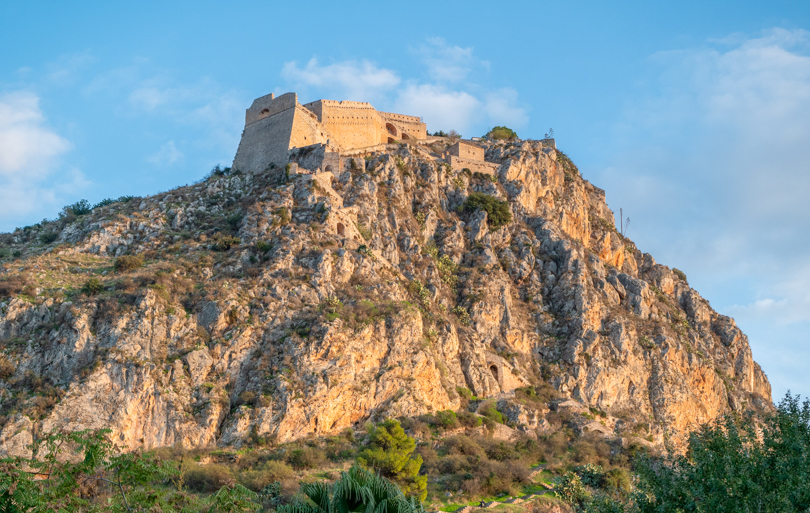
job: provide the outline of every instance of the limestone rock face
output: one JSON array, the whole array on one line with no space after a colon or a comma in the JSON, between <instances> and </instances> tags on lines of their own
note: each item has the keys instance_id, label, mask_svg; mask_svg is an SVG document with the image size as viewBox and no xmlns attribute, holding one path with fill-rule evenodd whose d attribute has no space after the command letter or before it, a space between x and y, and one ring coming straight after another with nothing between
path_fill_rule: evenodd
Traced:
<instances>
[{"instance_id":1,"label":"limestone rock face","mask_svg":"<svg viewBox=\"0 0 810 513\"><path fill-rule=\"evenodd\" d=\"M769 407L771 386L753 358L745 335L675 274L617 233L603 192L584 180L565 156L537 141L486 145L487 160L500 165L497 180L448 170L428 148L408 147L370 157L365 165L336 171L333 178L288 177L280 170L252 176L214 176L201 183L125 204L115 204L59 227L58 246L41 249L26 231L7 235L10 246L24 249L24 258L3 266L3 277L26 272L43 292L0 298L0 346L15 371L0 383L0 454L22 454L35 435L57 429L110 428L119 443L129 447L237 445L259 438L286 441L315 434L333 434L368 421L459 408L464 402L459 392L492 399L509 424L501 435L541 433L554 428L550 416L571 410L584 419L578 430L608 435L639 421L649 422L649 440L678 439L696 425L726 412ZM472 191L507 200L514 220L504 227L492 228L487 211L466 212L458 208ZM516 402L514 389L547 383L568 399L547 407ZM111 272L113 258L124 253L144 256L147 265L135 271ZM103 282L103 291L91 297L75 291L92 271ZM239 237L225 248L222 234Z\"/></svg>"}]
</instances>

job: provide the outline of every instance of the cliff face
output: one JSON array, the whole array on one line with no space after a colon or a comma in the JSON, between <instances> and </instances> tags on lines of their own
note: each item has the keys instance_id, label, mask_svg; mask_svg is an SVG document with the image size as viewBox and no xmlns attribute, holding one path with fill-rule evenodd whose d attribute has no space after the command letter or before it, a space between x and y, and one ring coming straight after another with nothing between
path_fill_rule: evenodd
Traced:
<instances>
[{"instance_id":1,"label":"cliff face","mask_svg":"<svg viewBox=\"0 0 810 513\"><path fill-rule=\"evenodd\" d=\"M771 399L769 382L753 359L746 337L730 318L720 315L683 280L616 232L603 192L589 184L565 156L539 142L487 144L487 160L501 164L497 177L450 171L436 159L443 148L405 148L372 157L362 170L354 163L333 180L328 175L287 177L281 169L265 175L226 174L163 194L100 207L88 215L42 224L4 236L3 243L20 257L3 265L8 298L0 299L0 341L5 362L0 371L0 453L22 453L34 435L56 429L111 428L122 445L132 447L225 445L260 439L285 441L314 434L329 434L368 420L460 408L463 394L494 399L513 427L531 436L552 428L541 411L529 411L514 400L514 388L547 383L572 400L555 407L594 408L607 414L597 428L607 436L632 437L639 423L648 423L646 438L654 443L681 437L688 429L728 411L767 407ZM495 230L486 211L460 208L474 191L507 200L513 221ZM112 269L116 255L143 256L145 266L127 271ZM91 296L77 290L94 276L102 289Z\"/></svg>"}]
</instances>

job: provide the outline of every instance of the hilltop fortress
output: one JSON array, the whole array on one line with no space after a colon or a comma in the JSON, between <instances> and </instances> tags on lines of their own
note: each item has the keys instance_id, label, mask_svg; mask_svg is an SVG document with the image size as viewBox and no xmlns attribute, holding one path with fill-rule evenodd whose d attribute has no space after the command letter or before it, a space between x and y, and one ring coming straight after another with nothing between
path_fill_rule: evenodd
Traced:
<instances>
[{"instance_id":1,"label":"hilltop fortress","mask_svg":"<svg viewBox=\"0 0 810 513\"><path fill-rule=\"evenodd\" d=\"M312 147L310 152L320 150L321 158L329 158L331 154L341 155L366 149L373 151L376 146L403 141L427 139L426 125L418 117L377 111L368 102L320 100L302 105L298 101L297 94L290 92L277 97L271 94L256 99L246 111L245 127L233 165L234 169L254 173L261 172L271 167L286 165L290 158L290 149Z\"/></svg>"}]
</instances>

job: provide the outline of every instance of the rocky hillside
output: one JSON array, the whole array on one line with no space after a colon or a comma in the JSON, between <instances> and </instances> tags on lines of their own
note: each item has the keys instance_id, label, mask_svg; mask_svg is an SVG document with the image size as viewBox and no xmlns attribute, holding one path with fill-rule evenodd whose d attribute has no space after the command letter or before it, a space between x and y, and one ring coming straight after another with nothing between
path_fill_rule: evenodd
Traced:
<instances>
[{"instance_id":1,"label":"rocky hillside","mask_svg":"<svg viewBox=\"0 0 810 513\"><path fill-rule=\"evenodd\" d=\"M536 141L487 143L487 160L501 164L496 177L452 171L438 159L446 145L400 147L348 163L337 178L272 169L263 175L244 175L235 170L217 170L202 182L146 198L125 198L91 209L66 209L60 219L0 235L0 453L22 453L35 435L53 430L109 427L122 445L130 447L237 445L258 440L287 441L315 434L330 434L372 420L462 408L497 408L507 421L502 436L535 435L554 429L561 409L579 412L577 429L656 444L679 439L689 428L731 410L767 408L771 400L770 384L753 358L746 338L730 318L716 313L679 273L657 263L617 232L603 192L584 179L566 155ZM547 408L516 399L515 389L548 384L562 396Z\"/></svg>"}]
</instances>

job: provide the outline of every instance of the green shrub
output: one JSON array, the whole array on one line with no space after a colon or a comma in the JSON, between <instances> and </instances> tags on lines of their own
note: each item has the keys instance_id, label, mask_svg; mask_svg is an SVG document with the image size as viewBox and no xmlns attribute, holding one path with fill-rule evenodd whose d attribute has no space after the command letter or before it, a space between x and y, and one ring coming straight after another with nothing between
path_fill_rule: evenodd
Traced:
<instances>
[{"instance_id":1,"label":"green shrub","mask_svg":"<svg viewBox=\"0 0 810 513\"><path fill-rule=\"evenodd\" d=\"M580 476L583 484L594 487L602 487L605 481L606 473L601 466L591 463L585 464L587 465L578 466L574 469L575 473Z\"/></svg>"},{"instance_id":2,"label":"green shrub","mask_svg":"<svg viewBox=\"0 0 810 513\"><path fill-rule=\"evenodd\" d=\"M234 404L235 407L238 407L242 405L252 405L256 399L257 395L255 392L249 391L243 391L238 397Z\"/></svg>"},{"instance_id":3,"label":"green shrub","mask_svg":"<svg viewBox=\"0 0 810 513\"><path fill-rule=\"evenodd\" d=\"M568 471L562 478L559 485L555 488L555 493L558 498L575 505L581 506L588 502L590 498L590 494L585 488L579 476Z\"/></svg>"},{"instance_id":4,"label":"green shrub","mask_svg":"<svg viewBox=\"0 0 810 513\"><path fill-rule=\"evenodd\" d=\"M239 482L249 489L259 492L272 483L285 481L293 479L295 476L293 469L288 465L279 461L269 461L258 469L242 472L239 476Z\"/></svg>"},{"instance_id":5,"label":"green shrub","mask_svg":"<svg viewBox=\"0 0 810 513\"><path fill-rule=\"evenodd\" d=\"M238 231L239 226L244 216L244 215L240 213L235 214L231 215L226 218L226 222L229 227L232 231Z\"/></svg>"},{"instance_id":6,"label":"green shrub","mask_svg":"<svg viewBox=\"0 0 810 513\"><path fill-rule=\"evenodd\" d=\"M482 419L478 416L468 411L460 411L457 415L458 422L465 427L477 427L482 425Z\"/></svg>"},{"instance_id":7,"label":"green shrub","mask_svg":"<svg viewBox=\"0 0 810 513\"><path fill-rule=\"evenodd\" d=\"M211 248L216 251L226 251L237 245L241 243L241 239L237 237L229 235L225 235L221 233L217 233L213 239L214 243Z\"/></svg>"},{"instance_id":8,"label":"green shrub","mask_svg":"<svg viewBox=\"0 0 810 513\"><path fill-rule=\"evenodd\" d=\"M18 275L7 277L0 277L0 297L10 297L19 294L29 286L29 280L27 275L23 274L18 274Z\"/></svg>"},{"instance_id":9,"label":"green shrub","mask_svg":"<svg viewBox=\"0 0 810 513\"><path fill-rule=\"evenodd\" d=\"M479 410L480 414L500 424L504 424L504 418L501 412L498 411L493 403L488 403Z\"/></svg>"},{"instance_id":10,"label":"green shrub","mask_svg":"<svg viewBox=\"0 0 810 513\"><path fill-rule=\"evenodd\" d=\"M496 126L489 131L485 136L491 139L496 140L513 140L518 138L516 132L509 128L504 126Z\"/></svg>"},{"instance_id":11,"label":"green shrub","mask_svg":"<svg viewBox=\"0 0 810 513\"><path fill-rule=\"evenodd\" d=\"M122 196L116 199L108 198L102 200L98 203L93 206L92 209L95 209L107 206L116 203L126 203L134 199L134 196Z\"/></svg>"},{"instance_id":12,"label":"green shrub","mask_svg":"<svg viewBox=\"0 0 810 513\"><path fill-rule=\"evenodd\" d=\"M39 239L41 243L45 244L49 244L55 241L56 241L59 236L59 234L55 232L45 232L40 235Z\"/></svg>"},{"instance_id":13,"label":"green shrub","mask_svg":"<svg viewBox=\"0 0 810 513\"><path fill-rule=\"evenodd\" d=\"M98 278L89 278L84 284L80 291L86 295L91 296L96 294L100 292L103 288L102 284Z\"/></svg>"},{"instance_id":14,"label":"green shrub","mask_svg":"<svg viewBox=\"0 0 810 513\"><path fill-rule=\"evenodd\" d=\"M283 226L289 223L291 219L289 211L286 207L282 207L273 212L280 217L277 222L278 225Z\"/></svg>"},{"instance_id":15,"label":"green shrub","mask_svg":"<svg viewBox=\"0 0 810 513\"><path fill-rule=\"evenodd\" d=\"M629 491L631 484L631 478L627 470L620 468L613 468L605 473L604 484L612 489L624 491Z\"/></svg>"},{"instance_id":16,"label":"green shrub","mask_svg":"<svg viewBox=\"0 0 810 513\"><path fill-rule=\"evenodd\" d=\"M456 413L451 410L437 411L434 417L435 417L437 425L445 429L453 429L458 427L458 421Z\"/></svg>"},{"instance_id":17,"label":"green shrub","mask_svg":"<svg viewBox=\"0 0 810 513\"><path fill-rule=\"evenodd\" d=\"M676 268L673 268L673 273L681 280L687 283L688 283L687 278L687 277L684 272Z\"/></svg>"},{"instance_id":18,"label":"green shrub","mask_svg":"<svg viewBox=\"0 0 810 513\"><path fill-rule=\"evenodd\" d=\"M261 253L266 253L270 251L273 247L272 243L271 243L264 241L260 240L256 242L256 249Z\"/></svg>"},{"instance_id":19,"label":"green shrub","mask_svg":"<svg viewBox=\"0 0 810 513\"><path fill-rule=\"evenodd\" d=\"M287 459L289 464L298 469L309 469L318 467L325 459L323 451L310 447L304 447L304 448L293 450L289 455Z\"/></svg>"},{"instance_id":20,"label":"green shrub","mask_svg":"<svg viewBox=\"0 0 810 513\"><path fill-rule=\"evenodd\" d=\"M214 492L227 485L233 485L235 481L232 471L227 466L215 464L207 464L198 466L187 471L184 475L184 483L190 490L198 492L207 493Z\"/></svg>"},{"instance_id":21,"label":"green shrub","mask_svg":"<svg viewBox=\"0 0 810 513\"><path fill-rule=\"evenodd\" d=\"M0 380L5 380L13 376L15 372L15 368L13 364L4 356L0 354Z\"/></svg>"},{"instance_id":22,"label":"green shrub","mask_svg":"<svg viewBox=\"0 0 810 513\"><path fill-rule=\"evenodd\" d=\"M114 267L117 272L124 272L134 270L139 268L143 266L144 262L142 258L138 256L130 255L124 255L115 259Z\"/></svg>"},{"instance_id":23,"label":"green shrub","mask_svg":"<svg viewBox=\"0 0 810 513\"><path fill-rule=\"evenodd\" d=\"M61 215L73 214L75 216L82 216L88 214L94 209L86 199L82 199L73 204L64 207Z\"/></svg>"},{"instance_id":24,"label":"green shrub","mask_svg":"<svg viewBox=\"0 0 810 513\"><path fill-rule=\"evenodd\" d=\"M488 223L494 231L512 221L512 217L508 201L500 200L497 197L483 193L473 192L469 196L461 208L466 211L473 212L479 209L486 211L488 215Z\"/></svg>"}]
</instances>

